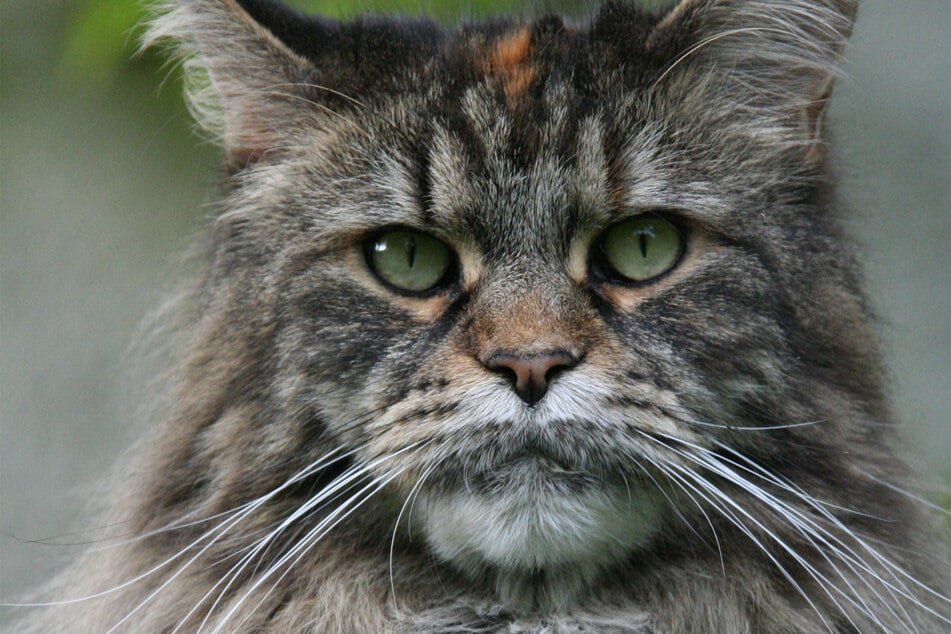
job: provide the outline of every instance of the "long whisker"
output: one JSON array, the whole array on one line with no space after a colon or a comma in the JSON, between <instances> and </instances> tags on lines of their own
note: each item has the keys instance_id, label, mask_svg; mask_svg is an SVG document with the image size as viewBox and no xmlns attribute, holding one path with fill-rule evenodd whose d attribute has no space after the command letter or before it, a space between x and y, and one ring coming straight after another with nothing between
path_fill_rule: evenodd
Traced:
<instances>
[{"instance_id":1,"label":"long whisker","mask_svg":"<svg viewBox=\"0 0 951 634\"><path fill-rule=\"evenodd\" d=\"M438 461L425 469L419 476L407 496L394 523L394 527L392 532L388 558L388 569L390 581L390 588L394 609L398 611L399 609L396 593L393 570L394 566L394 557L397 532L404 514L408 507L412 508L412 504L427 478L439 465Z\"/></svg>"},{"instance_id":2,"label":"long whisker","mask_svg":"<svg viewBox=\"0 0 951 634\"><path fill-rule=\"evenodd\" d=\"M135 578L107 591L80 600L85 600L116 591L147 577L179 558L202 542L208 536L218 532L176 571L107 631L108 634L117 628L145 606L157 595L166 588L226 534L244 519L271 499L288 488L342 458L326 460L326 456L293 476L281 485L250 503L237 516L219 524L163 562ZM339 450L332 450L331 455Z\"/></svg>"},{"instance_id":3,"label":"long whisker","mask_svg":"<svg viewBox=\"0 0 951 634\"><path fill-rule=\"evenodd\" d=\"M772 431L814 426L823 424L825 422L819 420L777 425L761 426L748 426L706 422L697 420L680 418L679 420L687 424L694 426L715 428L733 431L752 431L757 432Z\"/></svg>"},{"instance_id":4,"label":"long whisker","mask_svg":"<svg viewBox=\"0 0 951 634\"><path fill-rule=\"evenodd\" d=\"M889 489L926 507L939 512L945 515L951 515L951 508L945 508L934 503L922 497L905 490L890 483L862 469L855 469L865 477Z\"/></svg>"},{"instance_id":5,"label":"long whisker","mask_svg":"<svg viewBox=\"0 0 951 634\"><path fill-rule=\"evenodd\" d=\"M672 479L670 473L659 464L660 463L647 455L638 457L645 460L672 482L689 498L703 516L714 537L715 545L719 558L722 574L726 578L726 568L722 548L718 534L711 519L703 507L690 491L680 483ZM692 533L705 543L706 541L681 512L676 503L670 498L665 489L646 468L641 467L642 471L653 481L657 488L667 500L674 513ZM632 456L632 460L639 465L639 461Z\"/></svg>"},{"instance_id":6,"label":"long whisker","mask_svg":"<svg viewBox=\"0 0 951 634\"><path fill-rule=\"evenodd\" d=\"M673 463L668 466L677 471L684 477L681 481L699 494L701 492L686 482L687 477L708 494L707 499L711 501L713 497L723 504L713 504L714 508L744 533L777 568L785 579L810 606L830 632L834 631L819 608L801 585L745 522L741 517L757 528L789 555L811 576L818 581L821 588L841 610L841 606L828 589L831 585L826 577L820 573L788 544L720 489L691 469Z\"/></svg>"},{"instance_id":7,"label":"long whisker","mask_svg":"<svg viewBox=\"0 0 951 634\"><path fill-rule=\"evenodd\" d=\"M209 609L205 619L210 615L231 586L241 573L272 541L281 531L319 504L323 503L365 475L369 471L364 468L351 468L334 480L333 484L322 490L319 495L309 500L302 506L297 508L291 516L283 520L278 527L272 530L249 547L236 565L231 568L227 574L217 581L182 619L173 631L177 631L191 616L205 600L213 594L220 585L225 585L218 593L218 597Z\"/></svg>"},{"instance_id":8,"label":"long whisker","mask_svg":"<svg viewBox=\"0 0 951 634\"><path fill-rule=\"evenodd\" d=\"M653 83L651 86L651 90L655 89L673 70L687 59L702 49L712 44L721 39L747 33L766 32L784 35L782 30L765 27L748 27L746 28L734 29L719 33L704 39L689 49L671 63Z\"/></svg>"},{"instance_id":9,"label":"long whisker","mask_svg":"<svg viewBox=\"0 0 951 634\"><path fill-rule=\"evenodd\" d=\"M829 506L815 499L790 482L781 479L757 465L731 448L724 446L723 449L738 457L748 464L766 480L791 493L822 515L830 524L846 533L865 551L870 555L888 571L893 579L901 586L901 594L933 614L947 620L920 602L908 589L899 577L902 577L922 590L947 603L951 603L951 599L942 595L917 579L878 551L870 546L862 535L847 527L828 510ZM832 534L827 532L820 526L816 525L817 529L827 534L848 550L850 554L857 555L853 550ZM720 460L725 460L743 469L743 466L721 457ZM876 577L891 588L884 579Z\"/></svg>"},{"instance_id":10,"label":"long whisker","mask_svg":"<svg viewBox=\"0 0 951 634\"><path fill-rule=\"evenodd\" d=\"M753 462L746 456L725 445L717 445L723 450L735 456L735 460L717 454L696 444L662 434L657 435L674 442L682 448L668 447L671 451L736 485L760 501L772 512L780 515L782 519L813 546L849 588L850 593L846 594L834 586L829 586L864 614L880 623L874 612L843 573L832 556L855 574L858 579L882 604L897 621L913 628L913 621L900 597L943 620L947 620L920 600L905 584L906 580L946 601L946 599L902 569L867 543L859 534L847 527L829 511L829 506L820 502L789 482L784 480ZM759 478L789 493L815 511L832 526L843 533L884 570L875 571L854 547L793 506L742 477L737 469ZM892 598L888 600L880 592L881 588ZM821 584L827 595L829 588ZM873 585L872 580L876 581L882 586ZM884 571L889 578L881 576Z\"/></svg>"},{"instance_id":11,"label":"long whisker","mask_svg":"<svg viewBox=\"0 0 951 634\"><path fill-rule=\"evenodd\" d=\"M733 482L757 499L763 501L765 506L773 512L780 514L786 522L792 525L802 537L806 539L815 550L831 567L839 578L847 585L850 592L846 592L837 587L827 576L822 574L813 566L805 564L805 560L796 559L820 584L821 588L841 610L841 606L829 591L833 590L852 605L875 620L874 612L850 581L826 552L830 550L840 558L853 572L857 572L855 568L855 561L844 558L841 553L826 540L816 534L800 521L793 509L788 508L779 501L760 489L745 481L738 482L736 479L727 477L728 481ZM876 596L897 619L901 620L890 607L890 603L878 593L877 589L865 580L864 576L859 573L858 577ZM707 465L705 461L693 456L696 462L713 473L717 473L716 465ZM793 548L778 536L770 535L788 553ZM864 567L864 572L875 574L871 569ZM758 526L763 526L761 522L756 522Z\"/></svg>"},{"instance_id":12,"label":"long whisker","mask_svg":"<svg viewBox=\"0 0 951 634\"><path fill-rule=\"evenodd\" d=\"M54 541L73 535L80 535L103 530L129 523L130 519L62 535L35 540L16 538L19 542L69 546L78 546L96 544L104 545L90 549L86 552L94 553L120 547L163 534L194 527L240 512L256 501L251 500L227 510L195 519L188 519L198 513L201 509L194 509L160 527L141 533L128 532L124 535L113 535L99 539L71 542L58 542ZM337 426L335 430L338 435L345 435L392 406L390 402L354 418L346 424ZM95 598L99 595L79 599L45 603L34 603L0 604L6 607L36 607L60 605L71 601L75 602ZM290 465L300 457L290 457L268 465L264 471L272 471ZM324 455L318 461L328 458L341 450L337 448ZM315 463L311 460L310 464L302 469L307 470ZM343 459L351 454L349 453L334 461ZM303 477L309 477L313 473L308 473Z\"/></svg>"},{"instance_id":13,"label":"long whisker","mask_svg":"<svg viewBox=\"0 0 951 634\"><path fill-rule=\"evenodd\" d=\"M830 632L834 631L818 608L805 590L786 568L737 514L728 507L733 507L756 525L758 522L718 488L692 470L672 462L661 463L654 462L655 466L664 472L682 487L695 493L749 538L753 543L776 567L781 574L812 608ZM808 571L811 566L803 561ZM774 538L783 547L783 542ZM765 534L770 535L768 529ZM792 556L797 557L793 551Z\"/></svg>"},{"instance_id":14,"label":"long whisker","mask_svg":"<svg viewBox=\"0 0 951 634\"><path fill-rule=\"evenodd\" d=\"M295 82L291 83L282 83L272 84L267 88L309 88L337 96L346 100L362 108L366 108L365 104L357 99L338 90L318 84L307 82Z\"/></svg>"},{"instance_id":15,"label":"long whisker","mask_svg":"<svg viewBox=\"0 0 951 634\"><path fill-rule=\"evenodd\" d=\"M903 570L892 562L885 556L866 543L862 535L847 527L834 515L829 511L830 505L825 504L809 495L803 490L787 480L782 479L753 462L738 452L727 446L720 445L723 450L743 461L742 464L720 456L716 457L718 461L724 462L753 474L791 493L798 499L804 502L834 526L847 534L877 561L890 570L898 583L903 583L894 575L897 573L916 585L921 589L932 592L937 597L951 603L951 599L944 597ZM908 598L914 598L902 584ZM790 511L800 514L796 509L789 507ZM815 525L818 530L825 531L821 526ZM834 535L828 534L832 538L841 543ZM778 500L785 506L789 506Z\"/></svg>"},{"instance_id":16,"label":"long whisker","mask_svg":"<svg viewBox=\"0 0 951 634\"><path fill-rule=\"evenodd\" d=\"M208 610L198 629L202 630L220 602L239 575L251 562L260 556L280 534L316 509L337 498L353 485L380 465L401 454L418 448L423 443L417 443L383 456L347 471L314 496L296 508L294 512L283 520L264 537L260 539L238 563L201 599L189 613L189 617L203 603L218 586L225 582L224 586L218 593L218 597ZM358 492L347 497L328 516L312 529L289 551L272 564L245 592L242 597L223 619L222 624L229 618L254 590L292 557L296 551L306 552L303 547L309 548L338 523L333 521L368 489L382 479L374 479L371 483ZM348 516L351 511L364 503L365 498L350 509L344 516ZM292 568L293 564L278 578L281 579ZM187 617L179 622L179 627L187 621Z\"/></svg>"},{"instance_id":17,"label":"long whisker","mask_svg":"<svg viewBox=\"0 0 951 634\"><path fill-rule=\"evenodd\" d=\"M232 520L231 523L222 522L208 530L171 556L140 574L111 588L82 597L49 602L24 603L12 605L9 607L49 607L75 604L106 596L120 591L136 583L145 579L166 567L189 551L208 539L226 523L225 530L239 520ZM300 480L324 468L340 458L328 459L338 450L333 450L291 478L285 483L268 494L250 502L244 504L222 515L229 516L239 512L243 516L249 513L273 496ZM200 552L207 549L209 545L205 545Z\"/></svg>"},{"instance_id":18,"label":"long whisker","mask_svg":"<svg viewBox=\"0 0 951 634\"><path fill-rule=\"evenodd\" d=\"M381 478L375 478L333 511L263 574L249 586L228 612L224 614L211 634L217 634L258 587L262 585L269 577L282 567L286 568L258 602L234 628L239 630L243 624L256 610L279 583L295 566L311 547L375 495L409 468L404 467ZM392 458L393 454L385 458Z\"/></svg>"}]
</instances>

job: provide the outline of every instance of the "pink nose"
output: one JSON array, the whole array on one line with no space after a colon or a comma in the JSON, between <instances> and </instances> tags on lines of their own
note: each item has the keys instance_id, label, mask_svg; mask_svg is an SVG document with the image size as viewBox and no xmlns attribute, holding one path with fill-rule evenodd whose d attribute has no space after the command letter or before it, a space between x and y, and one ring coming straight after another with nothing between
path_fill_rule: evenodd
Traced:
<instances>
[{"instance_id":1,"label":"pink nose","mask_svg":"<svg viewBox=\"0 0 951 634\"><path fill-rule=\"evenodd\" d=\"M521 354L505 351L501 351L488 356L482 363L488 368L508 376L517 395L528 405L533 405L542 399L547 392L549 384L557 374L578 364L578 357L564 350L553 350L532 354Z\"/></svg>"}]
</instances>

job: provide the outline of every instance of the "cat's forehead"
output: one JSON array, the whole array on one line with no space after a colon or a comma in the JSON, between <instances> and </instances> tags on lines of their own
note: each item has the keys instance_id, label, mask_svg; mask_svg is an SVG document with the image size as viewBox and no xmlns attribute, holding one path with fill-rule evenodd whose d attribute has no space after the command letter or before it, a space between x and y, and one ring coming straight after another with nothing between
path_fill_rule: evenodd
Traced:
<instances>
[{"instance_id":1,"label":"cat's forehead","mask_svg":"<svg viewBox=\"0 0 951 634\"><path fill-rule=\"evenodd\" d=\"M383 182L389 187L398 178L404 191L416 190L417 196L403 196L403 204L391 209L394 224L407 216L451 233L488 234L498 243L499 226L509 226L509 242L535 241L519 247L540 250L554 239L567 239L580 227L611 221L627 203L621 174L634 165L645 183L649 180L649 157L656 150L657 138L645 122L635 122L636 104L629 91L606 94L579 53L591 47L579 41L580 32L554 27L543 39L536 24L510 24L491 32L458 32L440 57L413 71L416 90L404 90L383 100L377 116L376 148L389 158L377 164L388 172ZM617 118L625 117L623 139L619 138ZM398 147L402 155L392 157ZM394 172L393 163L403 166Z\"/></svg>"},{"instance_id":2,"label":"cat's forehead","mask_svg":"<svg viewBox=\"0 0 951 634\"><path fill-rule=\"evenodd\" d=\"M613 112L578 105L576 89L564 81L550 81L531 118L511 106L505 87L489 76L486 83L470 85L451 100L441 99L428 110L420 110L415 123L395 133L409 137L402 143L379 141L376 182L383 190L403 192L398 198L388 197L394 203L378 210L381 223L414 225L422 229L436 229L441 238L470 240L484 253L495 251L508 261L514 252L551 253L553 260L563 261L573 241L582 239L608 224L647 209L678 206L679 190L668 181L660 129L646 120L633 123L619 135ZM406 111L419 103L410 98ZM377 138L388 138L384 131Z\"/></svg>"},{"instance_id":3,"label":"cat's forehead","mask_svg":"<svg viewBox=\"0 0 951 634\"><path fill-rule=\"evenodd\" d=\"M485 254L496 250L507 261L517 252L549 253L562 261L575 241L583 241L614 222L659 208L733 221L762 203L745 204L757 191L758 183L779 183L787 159L771 148L790 148L789 159L803 144L800 136L791 141L796 119L775 123L775 111L735 113L737 107L713 82L707 61L689 71L676 54L686 43L674 40L691 29L674 29L662 15L609 3L589 22L575 26L555 17L524 21L504 20L444 29L429 21L383 19L336 24L315 20L305 25L306 37L271 29L314 64L301 66L310 75L306 84L298 84L307 98L279 101L268 114L286 115L287 125L248 125L251 141L275 142L280 151L263 154L281 161L283 145L306 177L306 189L293 179L281 181L308 194L308 206L317 216L331 216L340 231L372 231L388 225L410 225L454 244L470 240ZM251 162L263 153L252 147Z\"/></svg>"},{"instance_id":4,"label":"cat's forehead","mask_svg":"<svg viewBox=\"0 0 951 634\"><path fill-rule=\"evenodd\" d=\"M624 15L622 35L607 14L591 24L573 25L553 17L526 22L484 25L452 32L433 62L412 69L425 97L403 108L415 122L428 203L436 220L464 219L470 226L484 225L493 231L507 223L529 223L534 234L565 235L574 229L572 223L593 227L650 207L711 207L690 170L672 164L690 160L683 146L699 140L699 135L686 133L673 148L670 132L679 126L666 117L679 106L664 95L651 91L651 84L668 62L653 55L649 39L659 18L646 12L630 11ZM679 174L694 181L687 184L675 182Z\"/></svg>"},{"instance_id":5,"label":"cat's forehead","mask_svg":"<svg viewBox=\"0 0 951 634\"><path fill-rule=\"evenodd\" d=\"M596 113L577 121L555 111L545 113L529 121L510 110L490 85L472 85L458 95L456 102L441 101L429 111L419 113L419 124L389 133L406 136L406 143L379 142L375 149L379 158L370 165L376 173L373 181L391 202L378 212L380 223L412 225L437 232L442 238L468 241L485 253L497 250L520 250L538 253L553 250L561 252L580 229L607 222L618 213L610 163L605 152L605 123ZM396 190L402 193L397 198L388 193Z\"/></svg>"},{"instance_id":6,"label":"cat's forehead","mask_svg":"<svg viewBox=\"0 0 951 634\"><path fill-rule=\"evenodd\" d=\"M380 117L378 133L370 133L372 147L354 147L344 140L345 150L369 156L357 177L364 183L358 188L337 188L341 197L369 213L360 214L368 229L404 225L432 233L457 248L474 250L483 261L509 267L520 261L531 267L547 264L562 270L575 249L584 248L600 230L624 218L662 207L680 207L682 189L669 183L659 129L646 121L626 129L620 140L611 114L595 108L579 114L573 87L560 81L547 84L545 104L531 120L511 108L502 86L474 84L459 92L454 101L441 99L428 110L419 108L419 100L411 96L389 109L415 113L410 122L394 131L391 116ZM327 183L315 182L314 189L322 189ZM355 182L343 174L345 182Z\"/></svg>"}]
</instances>

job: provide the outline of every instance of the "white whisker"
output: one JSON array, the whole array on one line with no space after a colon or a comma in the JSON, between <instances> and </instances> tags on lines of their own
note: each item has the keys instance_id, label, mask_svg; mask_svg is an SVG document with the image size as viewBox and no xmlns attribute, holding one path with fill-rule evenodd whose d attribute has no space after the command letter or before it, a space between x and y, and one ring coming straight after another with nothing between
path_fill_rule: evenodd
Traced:
<instances>
[{"instance_id":1,"label":"white whisker","mask_svg":"<svg viewBox=\"0 0 951 634\"><path fill-rule=\"evenodd\" d=\"M658 461L648 456L641 457L648 462L666 477L677 485L680 490L688 497L702 515L713 535L723 577L726 578L726 568L719 536L711 519L701 504L687 488L678 479L674 479L672 474ZM641 468L654 483L668 502L671 508L675 514L689 530L705 543L707 542L692 525L683 514L676 503L670 498L665 490L648 470ZM709 498L704 498L709 502Z\"/></svg>"},{"instance_id":2,"label":"white whisker","mask_svg":"<svg viewBox=\"0 0 951 634\"><path fill-rule=\"evenodd\" d=\"M864 476L877 483L926 507L946 515L951 515L951 508L945 508L931 502L920 496L914 494L892 484L864 470L856 468L856 470Z\"/></svg>"},{"instance_id":3,"label":"white whisker","mask_svg":"<svg viewBox=\"0 0 951 634\"><path fill-rule=\"evenodd\" d=\"M201 630L203 625L243 570L260 554L269 547L273 539L300 517L328 499L366 474L368 470L361 468L351 468L335 479L333 485L321 490L320 494L310 499L293 513L279 524L277 528L273 529L247 549L248 551L222 578L217 581L182 619L176 627L176 632L220 585L224 584L216 599L208 610L205 618L197 629Z\"/></svg>"},{"instance_id":4,"label":"white whisker","mask_svg":"<svg viewBox=\"0 0 951 634\"><path fill-rule=\"evenodd\" d=\"M338 524L409 467L404 468L381 478L373 478L370 483L346 498L339 504L301 539L246 588L242 595L222 618L212 632L218 632L257 588L282 567L286 568L277 581L281 580L310 548ZM319 506L336 497L345 490L381 465L404 453L417 449L425 443L417 442L400 450L393 452L347 471L319 493L298 507L264 538L258 541L253 550L243 557L238 568L229 572L230 579L198 627L198 631L202 631L220 601L241 570L287 528ZM259 602L258 606L273 589L273 585ZM372 489L368 495L363 494Z\"/></svg>"},{"instance_id":5,"label":"white whisker","mask_svg":"<svg viewBox=\"0 0 951 634\"><path fill-rule=\"evenodd\" d=\"M848 587L849 592L844 591L833 584L829 578L821 574L814 567L810 567L810 574L815 578L822 581L821 588L828 594L828 588L834 590L847 601L868 616L875 618L874 612L851 582L827 553L830 548L853 572L858 572L856 565L864 572L874 575L874 571L863 562L849 557L843 557L841 551L822 536L816 534L814 530L794 508L787 506L783 502L742 478L738 478L728 470L724 471L716 462L693 456L694 460L706 469L724 478L728 481L740 487L754 499L761 501L771 512L780 516L784 522L795 528L798 532L830 566L835 573ZM897 618L889 603L862 574L857 574L858 579L871 590L887 609ZM784 543L780 545L788 551L791 547ZM838 607L838 602L829 594Z\"/></svg>"},{"instance_id":6,"label":"white whisker","mask_svg":"<svg viewBox=\"0 0 951 634\"><path fill-rule=\"evenodd\" d=\"M668 447L668 449L739 487L779 517L819 553L848 587L848 594L833 585L829 586L873 621L881 623L875 612L840 569L833 557L854 573L859 582L879 600L886 611L905 627L913 627L914 621L907 611L903 599L939 618L946 619L921 601L905 584L906 580L923 589L927 587L873 548L858 534L847 527L830 512L829 508L790 483L779 478L736 451L726 446L720 448L743 460L743 464L716 454L694 443L659 434L684 448ZM852 546L795 507L752 483L735 469L747 472L789 493L818 513L835 528L843 533L876 562L883 570L878 571ZM890 596L890 600L880 593L882 589ZM829 589L823 584L819 584L827 594ZM817 571L807 569L813 577ZM882 572L888 573L889 578L883 577ZM829 583L823 575L822 580Z\"/></svg>"},{"instance_id":7,"label":"white whisker","mask_svg":"<svg viewBox=\"0 0 951 634\"><path fill-rule=\"evenodd\" d=\"M212 630L212 634L217 634L257 588L281 567L285 568L257 603L235 627L238 631L244 623L264 601L277 585L295 566L311 547L391 482L402 474L407 469L404 468L383 478L376 478L339 506L332 512L263 574L249 586L231 609L223 615L218 625Z\"/></svg>"},{"instance_id":8,"label":"white whisker","mask_svg":"<svg viewBox=\"0 0 951 634\"><path fill-rule=\"evenodd\" d=\"M394 555L397 531L403 516L408 506L411 508L416 497L428 476L439 466L439 463L434 463L421 473L414 485L409 492L400 510L394 523L394 527L392 532L388 558L388 569L390 581L390 589L394 607L397 612L399 611L399 605L397 600L393 570Z\"/></svg>"},{"instance_id":9,"label":"white whisker","mask_svg":"<svg viewBox=\"0 0 951 634\"><path fill-rule=\"evenodd\" d=\"M702 49L722 39L738 35L750 33L767 32L781 35L785 34L781 30L767 27L746 27L725 31L706 38L690 48L666 67L660 76L655 80L651 86L651 90L656 89L659 84L676 68L682 63Z\"/></svg>"},{"instance_id":10,"label":"white whisker","mask_svg":"<svg viewBox=\"0 0 951 634\"><path fill-rule=\"evenodd\" d=\"M70 602L75 602L87 600L115 592L144 579L170 564L200 544L206 537L210 537L208 543L203 546L175 572L121 619L107 630L107 634L113 631L134 615L177 578L193 563L223 536L250 514L280 492L342 458L344 456L328 459L339 450L333 450L290 478L283 484L270 492L243 506L245 508L235 517L231 516L228 520L217 525L164 561L131 580L103 592Z\"/></svg>"},{"instance_id":11,"label":"white whisker","mask_svg":"<svg viewBox=\"0 0 951 634\"><path fill-rule=\"evenodd\" d=\"M697 420L684 420L684 422L690 425L730 430L731 431L758 431L762 432L813 426L823 424L824 421L811 421L778 425L760 426L741 426L729 424L722 424L705 422Z\"/></svg>"},{"instance_id":12,"label":"white whisker","mask_svg":"<svg viewBox=\"0 0 951 634\"><path fill-rule=\"evenodd\" d=\"M866 543L865 539L862 535L847 527L836 517L829 512L830 505L825 504L811 496L795 485L772 474L731 448L723 445L723 449L743 460L759 473L762 478L791 493L815 510L834 526L850 536L860 546L881 564L890 571L898 583L903 583L897 578L901 576L921 589L929 592L946 602L951 602L949 598L942 595L916 579ZM917 603L918 599L902 584L903 595ZM740 464L727 460L729 463L745 470L750 470ZM826 533L832 538L842 543L836 536ZM919 606L930 611L924 604ZM819 530L826 531L821 527L815 525ZM719 456L717 460L726 460Z\"/></svg>"},{"instance_id":13,"label":"white whisker","mask_svg":"<svg viewBox=\"0 0 951 634\"><path fill-rule=\"evenodd\" d=\"M713 507L745 534L777 568L783 576L810 606L830 632L834 632L824 615L806 591L787 569L779 561L747 525L740 519L740 515L767 536L784 551L812 577L819 582L820 587L840 610L851 620L833 595L829 592L829 588L837 589L833 584L792 547L719 488L701 476L694 470L672 463L668 467L679 472L683 476L690 479L708 493L733 509L731 512L720 504Z\"/></svg>"},{"instance_id":14,"label":"white whisker","mask_svg":"<svg viewBox=\"0 0 951 634\"><path fill-rule=\"evenodd\" d=\"M310 88L342 98L361 108L366 108L365 104L357 99L338 90L322 85L309 82L294 82L292 83L283 83L271 84L268 88Z\"/></svg>"}]
</instances>

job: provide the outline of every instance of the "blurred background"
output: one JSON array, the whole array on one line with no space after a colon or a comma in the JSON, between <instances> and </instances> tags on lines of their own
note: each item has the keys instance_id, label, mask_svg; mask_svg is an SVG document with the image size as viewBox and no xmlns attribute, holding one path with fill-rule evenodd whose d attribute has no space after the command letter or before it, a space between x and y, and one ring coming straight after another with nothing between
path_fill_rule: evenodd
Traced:
<instances>
[{"instance_id":1,"label":"blurred background","mask_svg":"<svg viewBox=\"0 0 951 634\"><path fill-rule=\"evenodd\" d=\"M216 149L196 136L183 106L179 77L154 52L134 57L141 9L133 0L0 0L0 361L0 603L49 576L59 562L75 553L87 525L77 518L93 483L143 430L126 395L129 349L138 325L177 273L176 257L191 243L214 196ZM922 493L948 509L951 489L951 328L951 214L949 210L951 42L951 4L946 0L865 0L849 53L848 80L839 84L831 113L847 192L855 210L850 225L862 248L871 294L880 312L894 383L894 403L903 426L900 448L920 475ZM302 0L290 4L338 16L368 9L434 13L444 20L524 9L527 2ZM584 3L549 1L544 6L582 14Z\"/></svg>"}]
</instances>

